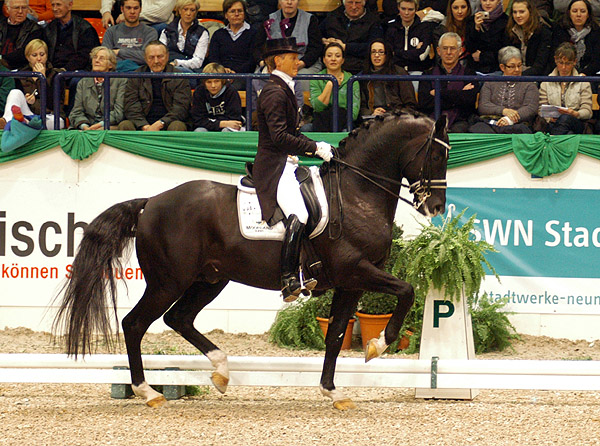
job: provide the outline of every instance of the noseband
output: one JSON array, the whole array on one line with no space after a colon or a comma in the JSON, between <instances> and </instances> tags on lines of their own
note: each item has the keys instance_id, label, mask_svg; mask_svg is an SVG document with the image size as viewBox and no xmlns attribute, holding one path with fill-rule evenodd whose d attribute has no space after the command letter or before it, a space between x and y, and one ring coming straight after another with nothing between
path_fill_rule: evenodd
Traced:
<instances>
[{"instance_id":1,"label":"noseband","mask_svg":"<svg viewBox=\"0 0 600 446\"><path fill-rule=\"evenodd\" d=\"M358 175L367 180L386 192L418 209L431 195L432 189L447 189L447 183L445 179L432 179L431 164L431 154L432 144L435 142L445 147L446 151L445 155L447 159L451 145L434 136L435 126L434 123L426 140L413 155L409 161L404 164L401 169L402 179L405 177L404 172L409 165L414 162L421 151L425 150L425 158L420 170L419 179L413 183L409 184L377 174L370 172L341 160L337 155L331 159L336 162L347 167ZM413 203L390 190L375 180L381 180L398 186L407 188L414 197Z\"/></svg>"}]
</instances>

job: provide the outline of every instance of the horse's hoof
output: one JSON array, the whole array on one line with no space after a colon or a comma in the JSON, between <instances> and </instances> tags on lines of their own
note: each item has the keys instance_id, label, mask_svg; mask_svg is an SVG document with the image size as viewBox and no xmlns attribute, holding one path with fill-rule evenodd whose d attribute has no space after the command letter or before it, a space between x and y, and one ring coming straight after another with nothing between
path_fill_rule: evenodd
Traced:
<instances>
[{"instance_id":1,"label":"horse's hoof","mask_svg":"<svg viewBox=\"0 0 600 446\"><path fill-rule=\"evenodd\" d=\"M216 389L222 394L226 392L229 380L230 379L226 377L219 373L215 371L216 372L213 372L211 376L211 380Z\"/></svg>"},{"instance_id":2,"label":"horse's hoof","mask_svg":"<svg viewBox=\"0 0 600 446\"><path fill-rule=\"evenodd\" d=\"M379 357L378 348L377 350L376 343L377 339L375 338L368 341L367 346L365 350L365 362L367 362L371 360L372 359Z\"/></svg>"},{"instance_id":3,"label":"horse's hoof","mask_svg":"<svg viewBox=\"0 0 600 446\"><path fill-rule=\"evenodd\" d=\"M335 409L342 410L349 410L356 409L357 407L355 403L350 399L346 398L346 399L335 401L333 402L333 406Z\"/></svg>"},{"instance_id":4,"label":"horse's hoof","mask_svg":"<svg viewBox=\"0 0 600 446\"><path fill-rule=\"evenodd\" d=\"M160 395L160 396L150 400L145 403L150 407L155 408L159 408L167 404L167 402L166 398L162 395Z\"/></svg>"}]
</instances>

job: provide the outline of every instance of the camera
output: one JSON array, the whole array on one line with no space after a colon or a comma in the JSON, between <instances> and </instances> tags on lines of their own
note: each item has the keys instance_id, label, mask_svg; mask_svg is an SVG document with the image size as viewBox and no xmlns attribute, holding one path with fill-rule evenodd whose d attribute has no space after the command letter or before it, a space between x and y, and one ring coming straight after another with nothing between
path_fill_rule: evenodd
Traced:
<instances>
[{"instance_id":1,"label":"camera","mask_svg":"<svg viewBox=\"0 0 600 446\"><path fill-rule=\"evenodd\" d=\"M484 20L485 20L489 19L490 15L491 14L487 11L482 11L482 13Z\"/></svg>"}]
</instances>

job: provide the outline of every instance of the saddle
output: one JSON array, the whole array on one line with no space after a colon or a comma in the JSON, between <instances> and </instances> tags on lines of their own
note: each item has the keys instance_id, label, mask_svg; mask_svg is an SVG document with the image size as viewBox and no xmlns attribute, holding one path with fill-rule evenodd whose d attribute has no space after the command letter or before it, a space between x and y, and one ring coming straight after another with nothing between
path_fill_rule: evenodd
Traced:
<instances>
[{"instance_id":1,"label":"saddle","mask_svg":"<svg viewBox=\"0 0 600 446\"><path fill-rule=\"evenodd\" d=\"M268 224L262 220L261 211L253 181L252 174L253 163L246 163L247 175L240 178L237 197L240 231L245 238L253 240L283 240L285 229L283 222L284 214L278 206L274 216ZM306 227L306 232L311 239L321 234L327 225L329 216L328 206L322 181L320 176L318 167L314 166L310 167L300 166L296 169L296 177L300 185L300 190L309 214L309 218Z\"/></svg>"}]
</instances>

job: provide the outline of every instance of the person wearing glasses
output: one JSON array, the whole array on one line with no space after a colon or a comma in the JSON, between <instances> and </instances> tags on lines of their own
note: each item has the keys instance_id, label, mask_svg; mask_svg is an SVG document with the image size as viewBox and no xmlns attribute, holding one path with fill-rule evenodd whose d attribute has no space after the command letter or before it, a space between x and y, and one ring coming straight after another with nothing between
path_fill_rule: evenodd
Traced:
<instances>
[{"instance_id":1,"label":"person wearing glasses","mask_svg":"<svg viewBox=\"0 0 600 446\"><path fill-rule=\"evenodd\" d=\"M439 57L439 63L423 74L443 75L448 78L441 81L439 94L441 99L441 109L448 119L448 131L456 133L467 133L469 126L469 121L475 113L475 107L479 86L478 82L452 80L451 76L475 75L474 71L468 67L464 59L460 59L462 51L461 45L462 39L457 33L447 32L440 37L436 50ZM432 115L435 107L435 91L433 81L420 81L418 96L420 111Z\"/></svg>"},{"instance_id":2,"label":"person wearing glasses","mask_svg":"<svg viewBox=\"0 0 600 446\"><path fill-rule=\"evenodd\" d=\"M365 80L360 83L361 104L359 115L363 120L378 116L402 107L409 107L416 108L416 100L414 88L410 81L387 81ZM382 39L377 39L370 43L369 50L370 54L362 74L385 75L408 75L406 70L393 64L391 47Z\"/></svg>"},{"instance_id":3,"label":"person wearing glasses","mask_svg":"<svg viewBox=\"0 0 600 446\"><path fill-rule=\"evenodd\" d=\"M34 40L43 38L43 32L41 27L34 21L28 18L29 6L28 0L7 0L5 4L8 10L8 17L1 16L0 21L0 53L3 64L10 70L18 69L27 64L28 61L24 54L24 50L28 43Z\"/></svg>"},{"instance_id":4,"label":"person wearing glasses","mask_svg":"<svg viewBox=\"0 0 600 446\"><path fill-rule=\"evenodd\" d=\"M497 133L501 134L522 133L532 133L531 126L538 111L539 92L535 82L526 82L506 81L504 82L485 82L482 86L479 99L478 110L480 117L480 121L472 125L468 130L472 133ZM498 54L499 66L504 76L521 76L523 65L521 50L511 46L507 46L500 49Z\"/></svg>"},{"instance_id":5,"label":"person wearing glasses","mask_svg":"<svg viewBox=\"0 0 600 446\"><path fill-rule=\"evenodd\" d=\"M540 86L539 105L556 105L556 109L552 111L553 116L546 116L547 130L551 135L583 134L586 120L592 118L592 90L589 82L542 82ZM555 52L554 57L556 67L549 76L582 76L575 67L576 61L576 49L573 44L566 42L560 45Z\"/></svg>"},{"instance_id":6,"label":"person wearing glasses","mask_svg":"<svg viewBox=\"0 0 600 446\"><path fill-rule=\"evenodd\" d=\"M223 5L223 11L227 25L214 33L210 40L207 59L208 63L217 63L225 67L227 73L253 73L256 65L253 54L256 31L245 19L246 17L247 3L243 0L224 0ZM231 85L237 90L245 90L245 79L235 79Z\"/></svg>"}]
</instances>

